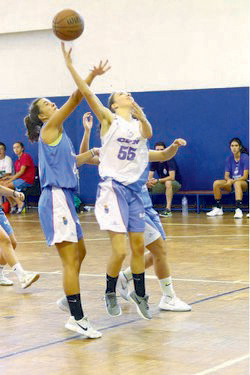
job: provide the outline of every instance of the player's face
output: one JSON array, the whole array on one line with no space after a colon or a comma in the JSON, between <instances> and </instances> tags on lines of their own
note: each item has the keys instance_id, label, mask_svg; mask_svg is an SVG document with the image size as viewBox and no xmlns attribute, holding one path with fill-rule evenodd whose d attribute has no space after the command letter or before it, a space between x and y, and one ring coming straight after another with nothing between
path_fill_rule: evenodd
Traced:
<instances>
[{"instance_id":1,"label":"player's face","mask_svg":"<svg viewBox=\"0 0 250 375\"><path fill-rule=\"evenodd\" d=\"M39 108L40 115L44 117L44 119L46 119L50 118L53 113L57 110L57 106L52 102L49 99L43 98L39 100L37 104Z\"/></svg>"},{"instance_id":2,"label":"player's face","mask_svg":"<svg viewBox=\"0 0 250 375\"><path fill-rule=\"evenodd\" d=\"M238 142L233 141L230 145L230 147L231 151L234 155L239 153L240 151L240 144L239 146Z\"/></svg>"},{"instance_id":3,"label":"player's face","mask_svg":"<svg viewBox=\"0 0 250 375\"><path fill-rule=\"evenodd\" d=\"M23 147L18 143L14 143L13 146L13 150L16 155L19 156L21 155L23 151Z\"/></svg>"},{"instance_id":4,"label":"player's face","mask_svg":"<svg viewBox=\"0 0 250 375\"><path fill-rule=\"evenodd\" d=\"M114 98L113 103L119 107L131 106L134 100L131 95L130 93L124 92L118 92L114 94Z\"/></svg>"}]
</instances>

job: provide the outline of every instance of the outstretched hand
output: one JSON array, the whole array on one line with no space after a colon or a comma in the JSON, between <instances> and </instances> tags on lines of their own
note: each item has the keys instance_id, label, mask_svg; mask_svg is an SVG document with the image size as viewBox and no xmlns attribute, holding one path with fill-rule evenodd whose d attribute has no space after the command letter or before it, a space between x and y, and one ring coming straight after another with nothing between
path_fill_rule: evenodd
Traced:
<instances>
[{"instance_id":1,"label":"outstretched hand","mask_svg":"<svg viewBox=\"0 0 250 375\"><path fill-rule=\"evenodd\" d=\"M83 123L84 129L90 131L92 129L93 121L93 117L91 113L92 112L87 112L85 113L84 114L82 119Z\"/></svg>"},{"instance_id":2,"label":"outstretched hand","mask_svg":"<svg viewBox=\"0 0 250 375\"><path fill-rule=\"evenodd\" d=\"M100 61L98 66L95 66L91 69L90 69L93 75L95 76L99 75L103 75L105 73L112 67L107 64L109 63L107 59L103 64L102 60Z\"/></svg>"},{"instance_id":3,"label":"outstretched hand","mask_svg":"<svg viewBox=\"0 0 250 375\"><path fill-rule=\"evenodd\" d=\"M185 140L181 138L177 138L179 139L175 139L173 143L173 145L177 146L178 147L182 146L186 146L187 144L186 140Z\"/></svg>"},{"instance_id":4,"label":"outstretched hand","mask_svg":"<svg viewBox=\"0 0 250 375\"><path fill-rule=\"evenodd\" d=\"M72 47L67 51L65 48L65 43L63 42L61 42L61 46L63 54L65 61L65 62L68 68L72 63L72 56L71 58Z\"/></svg>"}]
</instances>

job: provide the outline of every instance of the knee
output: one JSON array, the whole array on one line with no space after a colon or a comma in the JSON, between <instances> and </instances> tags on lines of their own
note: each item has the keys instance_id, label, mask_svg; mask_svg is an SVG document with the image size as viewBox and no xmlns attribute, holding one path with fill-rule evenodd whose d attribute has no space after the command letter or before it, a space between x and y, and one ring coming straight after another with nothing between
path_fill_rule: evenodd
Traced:
<instances>
[{"instance_id":1,"label":"knee","mask_svg":"<svg viewBox=\"0 0 250 375\"><path fill-rule=\"evenodd\" d=\"M236 181L235 180L234 185L235 190L242 191L242 188L241 181Z\"/></svg>"},{"instance_id":2,"label":"knee","mask_svg":"<svg viewBox=\"0 0 250 375\"><path fill-rule=\"evenodd\" d=\"M213 184L213 188L219 187L220 185L220 184L219 180L215 180Z\"/></svg>"}]
</instances>

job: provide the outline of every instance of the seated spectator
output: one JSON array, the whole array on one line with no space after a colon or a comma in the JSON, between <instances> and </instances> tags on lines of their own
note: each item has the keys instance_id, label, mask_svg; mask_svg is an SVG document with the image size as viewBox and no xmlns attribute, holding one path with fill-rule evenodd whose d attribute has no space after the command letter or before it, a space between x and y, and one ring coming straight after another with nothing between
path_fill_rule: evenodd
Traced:
<instances>
[{"instance_id":1,"label":"seated spectator","mask_svg":"<svg viewBox=\"0 0 250 375\"><path fill-rule=\"evenodd\" d=\"M243 192L247 191L248 187L249 161L248 150L243 146L241 140L238 138L234 138L229 141L229 146L231 151L231 155L227 157L225 167L224 180L215 180L213 186L214 198L216 202L216 206L211 211L207 213L207 216L213 217L214 216L219 216L223 215L223 210L221 204L221 198L222 192L220 191L225 191L229 193L234 189L235 195L236 204L236 208L234 218L243 218L242 207L242 200Z\"/></svg>"},{"instance_id":2,"label":"seated spectator","mask_svg":"<svg viewBox=\"0 0 250 375\"><path fill-rule=\"evenodd\" d=\"M171 209L173 194L178 191L181 187L181 178L177 164L174 158L170 159L170 160L162 162L152 162L150 165L150 171L148 177L147 186L151 194L152 193L165 193L166 197L166 209L158 215L162 217L167 217L172 216ZM167 147L164 142L158 142L154 145L154 149L158 151L163 149ZM155 171L157 173L158 179L154 178Z\"/></svg>"},{"instance_id":3,"label":"seated spectator","mask_svg":"<svg viewBox=\"0 0 250 375\"><path fill-rule=\"evenodd\" d=\"M11 175L13 170L13 166L12 159L8 156L6 154L6 146L4 143L0 142L0 180L4 177Z\"/></svg>"},{"instance_id":4,"label":"seated spectator","mask_svg":"<svg viewBox=\"0 0 250 375\"><path fill-rule=\"evenodd\" d=\"M35 170L33 161L30 155L24 152L24 146L21 142L17 142L13 144L13 150L17 157L14 163L14 168L15 174L10 176L5 177L0 181L0 185L2 185L12 189L21 190L32 185L34 181ZM11 206L10 213L21 213L24 207L24 203L17 197L8 197Z\"/></svg>"}]
</instances>

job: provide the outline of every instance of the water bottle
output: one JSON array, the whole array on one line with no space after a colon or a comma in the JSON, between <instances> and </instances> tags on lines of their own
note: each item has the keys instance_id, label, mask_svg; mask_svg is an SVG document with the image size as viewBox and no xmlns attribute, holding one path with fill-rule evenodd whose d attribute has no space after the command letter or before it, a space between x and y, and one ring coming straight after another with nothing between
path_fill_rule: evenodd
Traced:
<instances>
[{"instance_id":1,"label":"water bottle","mask_svg":"<svg viewBox=\"0 0 250 375\"><path fill-rule=\"evenodd\" d=\"M186 197L187 196L183 196L182 201L182 215L184 216L188 216L188 201Z\"/></svg>"}]
</instances>

